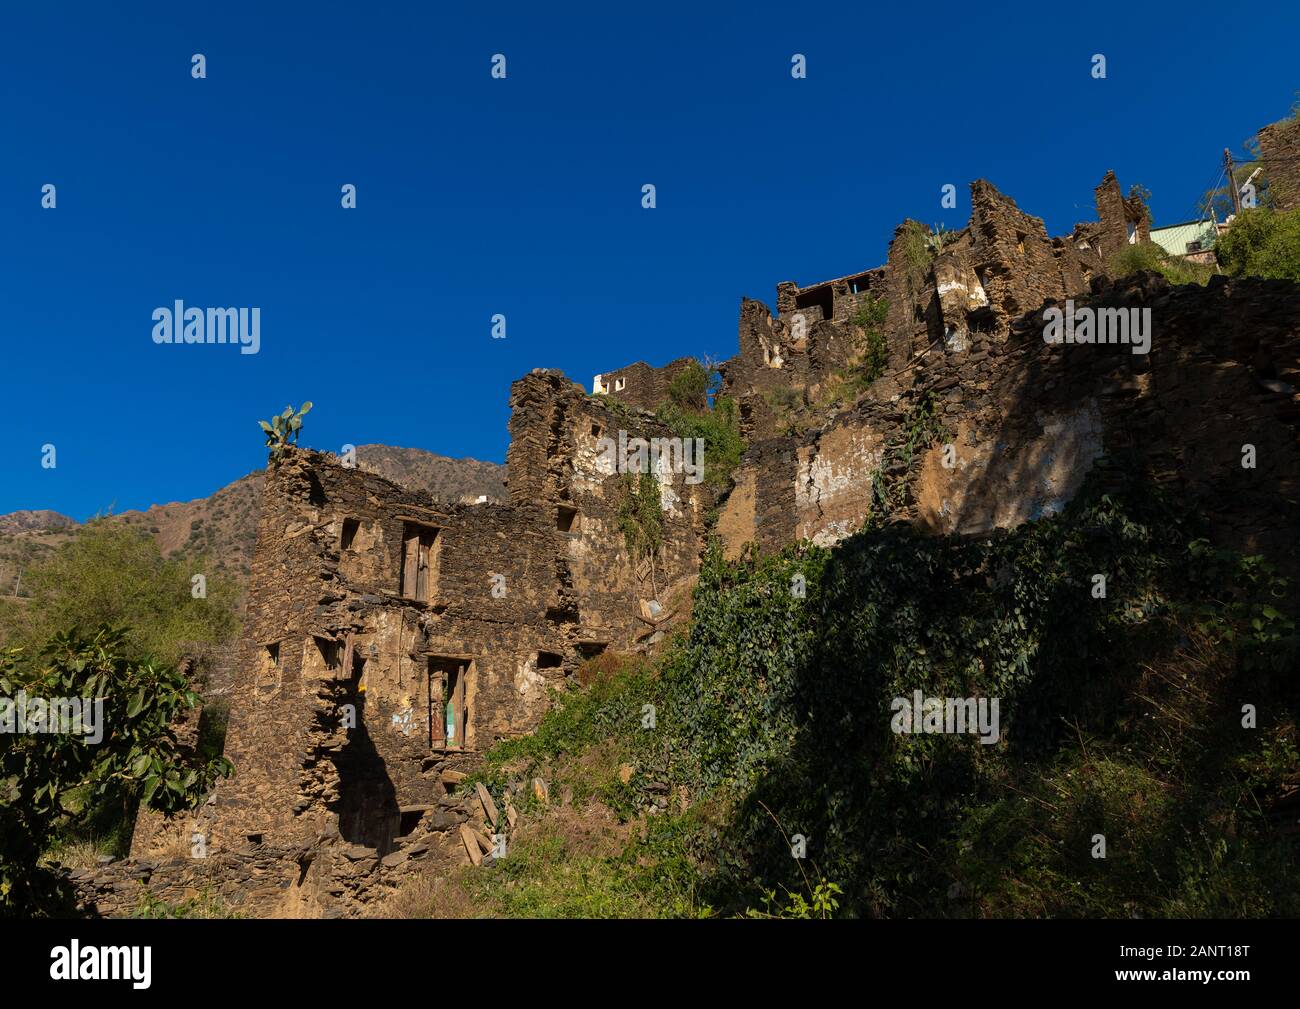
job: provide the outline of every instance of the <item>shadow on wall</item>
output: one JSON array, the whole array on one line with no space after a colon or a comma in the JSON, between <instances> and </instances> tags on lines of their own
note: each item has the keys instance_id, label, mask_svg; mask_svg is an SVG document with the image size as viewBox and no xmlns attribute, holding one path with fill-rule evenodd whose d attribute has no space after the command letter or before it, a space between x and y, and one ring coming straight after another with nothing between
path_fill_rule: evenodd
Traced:
<instances>
[{"instance_id":1,"label":"shadow on wall","mask_svg":"<svg viewBox=\"0 0 1300 1009\"><path fill-rule=\"evenodd\" d=\"M339 778L339 798L333 807L339 818L340 835L345 841L378 850L380 857L390 852L400 824L400 808L397 801L395 787L388 773L385 761L377 750L367 731L365 717L365 694L353 692L356 709L356 727L349 731L347 742L334 759Z\"/></svg>"},{"instance_id":2,"label":"shadow on wall","mask_svg":"<svg viewBox=\"0 0 1300 1009\"><path fill-rule=\"evenodd\" d=\"M1161 486L1200 509L1225 546L1248 552L1265 552L1285 564L1285 531L1292 519L1279 504L1292 497L1296 478L1295 427L1288 419L1289 389L1278 378L1291 379L1300 342L1300 302L1286 282L1249 280L1174 288L1156 274L1140 274L1113 284L1100 277L1095 296L1075 302L1150 312L1151 350L1137 355L1126 345L1069 345L1052 348L1043 343L1042 309L1016 319L985 404L965 402L949 422L983 412L986 421L955 446L958 458L975 465L959 479L965 486L945 502L951 509L944 531L984 532L1009 510L1020 520L1060 510L1092 468L1135 464L1152 484ZM1258 461L1252 469L1242 466L1244 444L1252 443ZM942 445L935 445L925 470L938 475Z\"/></svg>"}]
</instances>

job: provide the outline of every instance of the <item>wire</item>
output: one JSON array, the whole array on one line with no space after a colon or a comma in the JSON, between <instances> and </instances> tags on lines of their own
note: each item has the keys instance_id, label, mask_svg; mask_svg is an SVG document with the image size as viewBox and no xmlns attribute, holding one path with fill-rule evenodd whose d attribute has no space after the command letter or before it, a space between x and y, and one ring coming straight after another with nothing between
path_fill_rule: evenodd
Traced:
<instances>
[{"instance_id":1,"label":"wire","mask_svg":"<svg viewBox=\"0 0 1300 1009\"><path fill-rule=\"evenodd\" d=\"M1197 199L1189 216L1193 216L1199 222L1213 217L1208 208L1212 201L1211 195L1218 189L1220 181L1226 173L1226 164L1222 164L1214 181L1208 190L1203 191L1203 196Z\"/></svg>"}]
</instances>

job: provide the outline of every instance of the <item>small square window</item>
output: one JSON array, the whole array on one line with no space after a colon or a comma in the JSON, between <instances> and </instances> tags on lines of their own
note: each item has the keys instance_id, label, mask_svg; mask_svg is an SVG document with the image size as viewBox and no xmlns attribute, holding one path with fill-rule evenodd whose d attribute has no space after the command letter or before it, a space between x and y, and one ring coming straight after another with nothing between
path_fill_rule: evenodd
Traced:
<instances>
[{"instance_id":1,"label":"small square window","mask_svg":"<svg viewBox=\"0 0 1300 1009\"><path fill-rule=\"evenodd\" d=\"M577 509L570 506L560 505L557 508L557 528L560 532L567 533L575 531L578 514Z\"/></svg>"}]
</instances>

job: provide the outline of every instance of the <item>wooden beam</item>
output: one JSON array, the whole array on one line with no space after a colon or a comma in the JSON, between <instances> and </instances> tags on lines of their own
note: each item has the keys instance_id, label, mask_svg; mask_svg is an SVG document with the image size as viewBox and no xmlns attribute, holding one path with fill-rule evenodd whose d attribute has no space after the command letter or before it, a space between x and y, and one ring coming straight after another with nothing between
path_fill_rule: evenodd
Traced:
<instances>
[{"instance_id":1,"label":"wooden beam","mask_svg":"<svg viewBox=\"0 0 1300 1009\"><path fill-rule=\"evenodd\" d=\"M454 712L456 723L456 732L455 743L463 748L468 746L467 737L467 720L465 708L466 686L466 671L468 667L463 665L459 667L455 693L455 707Z\"/></svg>"},{"instance_id":2,"label":"wooden beam","mask_svg":"<svg viewBox=\"0 0 1300 1009\"><path fill-rule=\"evenodd\" d=\"M474 831L466 824L461 824L460 829L460 835L465 848L473 864L477 866L482 864L482 854Z\"/></svg>"},{"instance_id":3,"label":"wooden beam","mask_svg":"<svg viewBox=\"0 0 1300 1009\"><path fill-rule=\"evenodd\" d=\"M487 818L494 828L498 825L499 814L491 795L482 782L477 782L476 787L477 795Z\"/></svg>"},{"instance_id":4,"label":"wooden beam","mask_svg":"<svg viewBox=\"0 0 1300 1009\"><path fill-rule=\"evenodd\" d=\"M403 543L403 570L401 592L404 597L416 598L416 590L419 556L419 536L417 532L414 536L405 536Z\"/></svg>"}]
</instances>

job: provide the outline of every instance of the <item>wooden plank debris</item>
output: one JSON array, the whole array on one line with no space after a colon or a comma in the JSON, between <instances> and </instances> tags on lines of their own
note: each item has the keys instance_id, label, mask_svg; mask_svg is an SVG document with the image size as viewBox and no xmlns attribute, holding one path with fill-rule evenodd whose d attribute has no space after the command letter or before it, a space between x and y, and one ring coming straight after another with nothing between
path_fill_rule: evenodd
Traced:
<instances>
[{"instance_id":1,"label":"wooden plank debris","mask_svg":"<svg viewBox=\"0 0 1300 1009\"><path fill-rule=\"evenodd\" d=\"M476 785L476 792L485 814L491 825L495 828L498 824L499 816L497 808L490 793L482 783L478 782Z\"/></svg>"},{"instance_id":2,"label":"wooden plank debris","mask_svg":"<svg viewBox=\"0 0 1300 1009\"><path fill-rule=\"evenodd\" d=\"M460 825L460 834L464 845L472 863L477 866L482 864L482 857L475 831L466 824Z\"/></svg>"}]
</instances>

